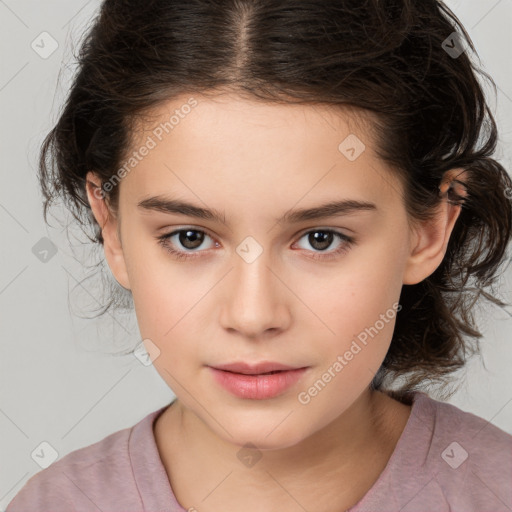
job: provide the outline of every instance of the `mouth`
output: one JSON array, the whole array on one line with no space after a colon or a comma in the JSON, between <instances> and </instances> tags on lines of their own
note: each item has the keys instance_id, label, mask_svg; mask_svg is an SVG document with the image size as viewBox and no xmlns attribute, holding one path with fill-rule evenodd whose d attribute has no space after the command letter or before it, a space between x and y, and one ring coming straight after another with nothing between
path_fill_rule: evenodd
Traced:
<instances>
[{"instance_id":1,"label":"mouth","mask_svg":"<svg viewBox=\"0 0 512 512\"><path fill-rule=\"evenodd\" d=\"M245 375L269 375L287 371L296 370L304 367L295 366L291 366L276 362L263 361L263 362L256 363L236 362L212 366L211 367L218 370Z\"/></svg>"},{"instance_id":2,"label":"mouth","mask_svg":"<svg viewBox=\"0 0 512 512\"><path fill-rule=\"evenodd\" d=\"M229 365L219 365L215 367L209 366L211 372L216 383L236 397L247 399L260 400L273 398L279 396L292 387L302 378L308 367L294 367L273 363L266 363L258 365L250 365L243 363L238 363ZM282 368L275 369L276 364ZM273 364L274 368L269 369Z\"/></svg>"}]
</instances>

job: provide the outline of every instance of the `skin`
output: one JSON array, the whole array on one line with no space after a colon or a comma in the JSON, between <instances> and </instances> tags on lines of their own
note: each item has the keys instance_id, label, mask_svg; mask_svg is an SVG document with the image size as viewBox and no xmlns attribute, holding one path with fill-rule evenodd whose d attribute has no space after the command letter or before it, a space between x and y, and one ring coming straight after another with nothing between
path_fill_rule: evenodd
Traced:
<instances>
[{"instance_id":1,"label":"skin","mask_svg":"<svg viewBox=\"0 0 512 512\"><path fill-rule=\"evenodd\" d=\"M370 117L356 117L355 111L335 111L323 105L288 105L254 102L228 93L212 97L194 96L199 103L120 181L119 212L112 212L93 187L101 185L93 171L88 174L87 194L95 217L102 229L106 259L117 281L132 293L142 339L150 339L160 352L153 365L178 398L154 423L155 440L175 494L181 506L203 511L226 510L334 511L349 508L362 498L383 471L409 418L410 407L368 387L390 346L396 314L308 404L299 403L297 394L310 388L365 329L398 302L402 285L419 283L440 265L460 208L443 200L432 223L410 225L402 200L402 184L375 154ZM217 384L206 365L263 360L309 368L297 384L273 399L255 400L236 397ZM312 207L336 199L355 199L374 202L378 211L360 211L347 215L279 225L274 220L290 209ZM142 211L136 204L145 198L162 194L223 212L225 223L177 214ZM179 261L158 244L157 236L181 228L194 228L207 233L194 258ZM159 106L134 135L133 149L138 148L157 125L189 100L187 94ZM313 258L333 251L345 243L335 237L324 252L306 234L318 228L331 229L356 239L350 247L331 260ZM357 159L350 161L337 147L352 132L367 146ZM264 251L249 264L235 250L247 236L253 237ZM262 457L252 468L242 464L236 454L248 442L256 446ZM176 235L173 248L187 252ZM453 170L446 175L447 181L461 170Z\"/></svg>"}]
</instances>

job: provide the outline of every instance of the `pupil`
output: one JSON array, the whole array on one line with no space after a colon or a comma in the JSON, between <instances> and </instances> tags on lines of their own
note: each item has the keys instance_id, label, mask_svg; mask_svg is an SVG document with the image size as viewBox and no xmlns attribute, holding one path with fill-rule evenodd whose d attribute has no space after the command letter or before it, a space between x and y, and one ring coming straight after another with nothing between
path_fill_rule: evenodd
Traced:
<instances>
[{"instance_id":1,"label":"pupil","mask_svg":"<svg viewBox=\"0 0 512 512\"><path fill-rule=\"evenodd\" d=\"M204 238L203 234L197 234L200 232L193 230L186 230L180 232L179 236L179 240L181 244L185 247L189 249L194 249L200 246ZM190 239L193 241L190 243Z\"/></svg>"},{"instance_id":2,"label":"pupil","mask_svg":"<svg viewBox=\"0 0 512 512\"><path fill-rule=\"evenodd\" d=\"M331 245L332 241L333 233L328 232L318 231L319 232L314 232L309 235L311 245L318 250L323 250L327 248ZM317 244L321 244L318 248Z\"/></svg>"}]
</instances>

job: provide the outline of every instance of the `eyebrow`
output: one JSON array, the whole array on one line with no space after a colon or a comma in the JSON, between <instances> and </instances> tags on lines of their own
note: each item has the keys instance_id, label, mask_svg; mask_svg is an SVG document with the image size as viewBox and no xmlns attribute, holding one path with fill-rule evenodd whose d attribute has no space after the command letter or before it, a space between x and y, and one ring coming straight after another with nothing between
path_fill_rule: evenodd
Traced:
<instances>
[{"instance_id":1,"label":"eyebrow","mask_svg":"<svg viewBox=\"0 0 512 512\"><path fill-rule=\"evenodd\" d=\"M315 207L309 208L290 210L280 218L275 220L278 224L287 223L292 224L304 221L336 216L340 216L347 215L361 211L377 211L377 207L374 203L350 199L329 202ZM225 224L225 214L217 210L204 208L179 200L171 199L161 196L154 196L140 201L137 206L142 209L148 211L157 211L165 213L186 215L186 216L215 221Z\"/></svg>"}]
</instances>

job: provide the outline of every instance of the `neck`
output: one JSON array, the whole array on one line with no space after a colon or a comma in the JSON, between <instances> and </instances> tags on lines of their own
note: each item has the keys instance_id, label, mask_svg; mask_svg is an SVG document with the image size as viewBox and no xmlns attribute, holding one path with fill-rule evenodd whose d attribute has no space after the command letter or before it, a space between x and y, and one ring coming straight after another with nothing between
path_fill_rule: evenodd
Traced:
<instances>
[{"instance_id":1,"label":"neck","mask_svg":"<svg viewBox=\"0 0 512 512\"><path fill-rule=\"evenodd\" d=\"M287 448L259 451L261 457L255 464L244 467L237 455L242 448L219 437L194 413L176 401L161 415L162 421L155 428L155 437L176 498L185 508L194 507L205 511L223 509L229 502L248 511L247 504L254 498L255 510L263 505L282 510L284 496L290 503L290 510L294 509L292 497L306 509L330 510L334 502L347 508L355 504L375 482L386 464L406 423L410 407L403 405L380 392L368 389L342 414L322 429L305 438L301 442ZM312 494L312 482L316 490Z\"/></svg>"}]
</instances>

